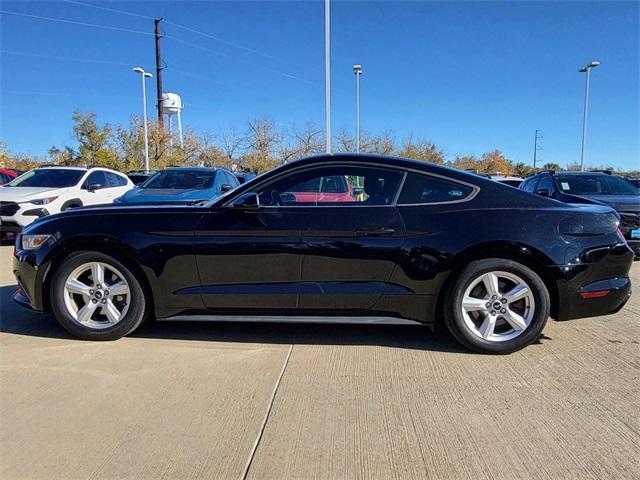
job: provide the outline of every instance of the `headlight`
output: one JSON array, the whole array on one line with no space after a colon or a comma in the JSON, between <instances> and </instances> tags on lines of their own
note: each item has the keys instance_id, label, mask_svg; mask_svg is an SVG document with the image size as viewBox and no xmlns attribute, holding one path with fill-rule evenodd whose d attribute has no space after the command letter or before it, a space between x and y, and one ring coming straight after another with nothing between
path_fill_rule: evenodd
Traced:
<instances>
[{"instance_id":1,"label":"headlight","mask_svg":"<svg viewBox=\"0 0 640 480\"><path fill-rule=\"evenodd\" d=\"M21 202L24 203L30 203L36 205L44 205L48 204L59 198L56 196L52 197L44 198L33 200L31 200L27 202Z\"/></svg>"},{"instance_id":2,"label":"headlight","mask_svg":"<svg viewBox=\"0 0 640 480\"><path fill-rule=\"evenodd\" d=\"M46 242L52 236L44 234L39 235L35 234L33 235L27 234L21 236L21 245L23 250L34 250L38 248Z\"/></svg>"}]
</instances>

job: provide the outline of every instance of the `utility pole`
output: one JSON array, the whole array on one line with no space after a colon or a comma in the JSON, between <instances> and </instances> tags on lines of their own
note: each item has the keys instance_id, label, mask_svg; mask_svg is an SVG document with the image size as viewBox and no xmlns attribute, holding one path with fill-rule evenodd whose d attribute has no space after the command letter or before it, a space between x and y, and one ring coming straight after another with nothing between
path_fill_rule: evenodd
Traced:
<instances>
[{"instance_id":1,"label":"utility pole","mask_svg":"<svg viewBox=\"0 0 640 480\"><path fill-rule=\"evenodd\" d=\"M162 19L154 19L155 35L156 70L157 94L158 125L162 133L164 131L163 112L162 97L163 93L162 80L162 68L163 70L160 46L160 40L162 36L160 32L160 23ZM161 137L160 136L162 142L162 135Z\"/></svg>"},{"instance_id":2,"label":"utility pole","mask_svg":"<svg viewBox=\"0 0 640 480\"><path fill-rule=\"evenodd\" d=\"M541 132L540 128L535 130L534 149L533 162L533 166L534 170L536 168L537 154L538 148L537 144L539 139L544 138L540 135L538 135L540 131Z\"/></svg>"}]
</instances>

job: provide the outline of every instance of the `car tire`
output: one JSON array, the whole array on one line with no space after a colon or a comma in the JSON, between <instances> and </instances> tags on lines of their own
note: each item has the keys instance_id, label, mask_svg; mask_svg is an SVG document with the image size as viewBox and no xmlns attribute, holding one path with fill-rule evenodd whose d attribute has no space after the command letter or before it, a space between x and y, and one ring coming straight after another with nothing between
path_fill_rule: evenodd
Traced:
<instances>
[{"instance_id":1,"label":"car tire","mask_svg":"<svg viewBox=\"0 0 640 480\"><path fill-rule=\"evenodd\" d=\"M84 251L69 256L56 271L52 282L50 295L53 311L60 324L72 335L85 340L116 340L134 331L144 321L147 310L147 300L140 282L128 266L118 259L100 252Z\"/></svg>"},{"instance_id":2,"label":"car tire","mask_svg":"<svg viewBox=\"0 0 640 480\"><path fill-rule=\"evenodd\" d=\"M471 262L462 270L446 293L445 302L445 323L452 335L462 344L470 350L481 353L502 354L514 352L536 341L544 328L550 313L550 300L549 293L544 283L536 273L528 267L516 261L492 258Z\"/></svg>"}]
</instances>

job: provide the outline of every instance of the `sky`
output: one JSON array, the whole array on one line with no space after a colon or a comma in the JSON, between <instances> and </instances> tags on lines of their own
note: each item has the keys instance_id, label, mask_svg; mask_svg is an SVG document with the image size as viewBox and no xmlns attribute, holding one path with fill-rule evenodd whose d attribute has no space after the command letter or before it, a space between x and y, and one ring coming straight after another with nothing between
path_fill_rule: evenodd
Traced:
<instances>
[{"instance_id":1,"label":"sky","mask_svg":"<svg viewBox=\"0 0 640 480\"><path fill-rule=\"evenodd\" d=\"M602 64L592 72L586 165L609 165L624 169L640 169L640 47L640 2L525 2L331 1L332 129L355 130L355 85L352 64L361 63L361 126L370 134L391 129L399 140L411 135L435 142L451 160L457 155L478 154L498 148L516 162L532 163L535 129L542 129L538 161L565 164L579 160L586 75L577 71L594 59ZM71 116L74 110L97 112L98 121L122 125L141 112L140 76L130 70L137 64L153 72L155 59L152 17L163 17L162 55L167 66L163 74L164 90L180 93L184 103L183 122L198 132L243 128L249 119L268 117L285 130L312 121L324 127L324 1L83 1L1 1L0 8L0 138L14 152L44 155L49 147L71 144ZM154 115L155 81L148 83L150 115ZM54 18L77 23L56 22L33 16ZM78 23L115 27L110 30ZM136 15L127 15L107 9L119 9Z\"/></svg>"}]
</instances>

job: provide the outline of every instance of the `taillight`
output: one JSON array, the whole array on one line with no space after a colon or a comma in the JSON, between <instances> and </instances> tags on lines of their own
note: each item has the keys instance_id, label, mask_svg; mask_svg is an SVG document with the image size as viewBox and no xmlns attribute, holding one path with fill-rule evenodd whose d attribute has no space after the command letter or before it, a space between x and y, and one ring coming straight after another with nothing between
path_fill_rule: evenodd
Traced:
<instances>
[{"instance_id":1,"label":"taillight","mask_svg":"<svg viewBox=\"0 0 640 480\"><path fill-rule=\"evenodd\" d=\"M595 298L599 298L604 297L608 295L610 291L608 290L597 290L599 291L581 292L580 294L581 298L586 299Z\"/></svg>"}]
</instances>

